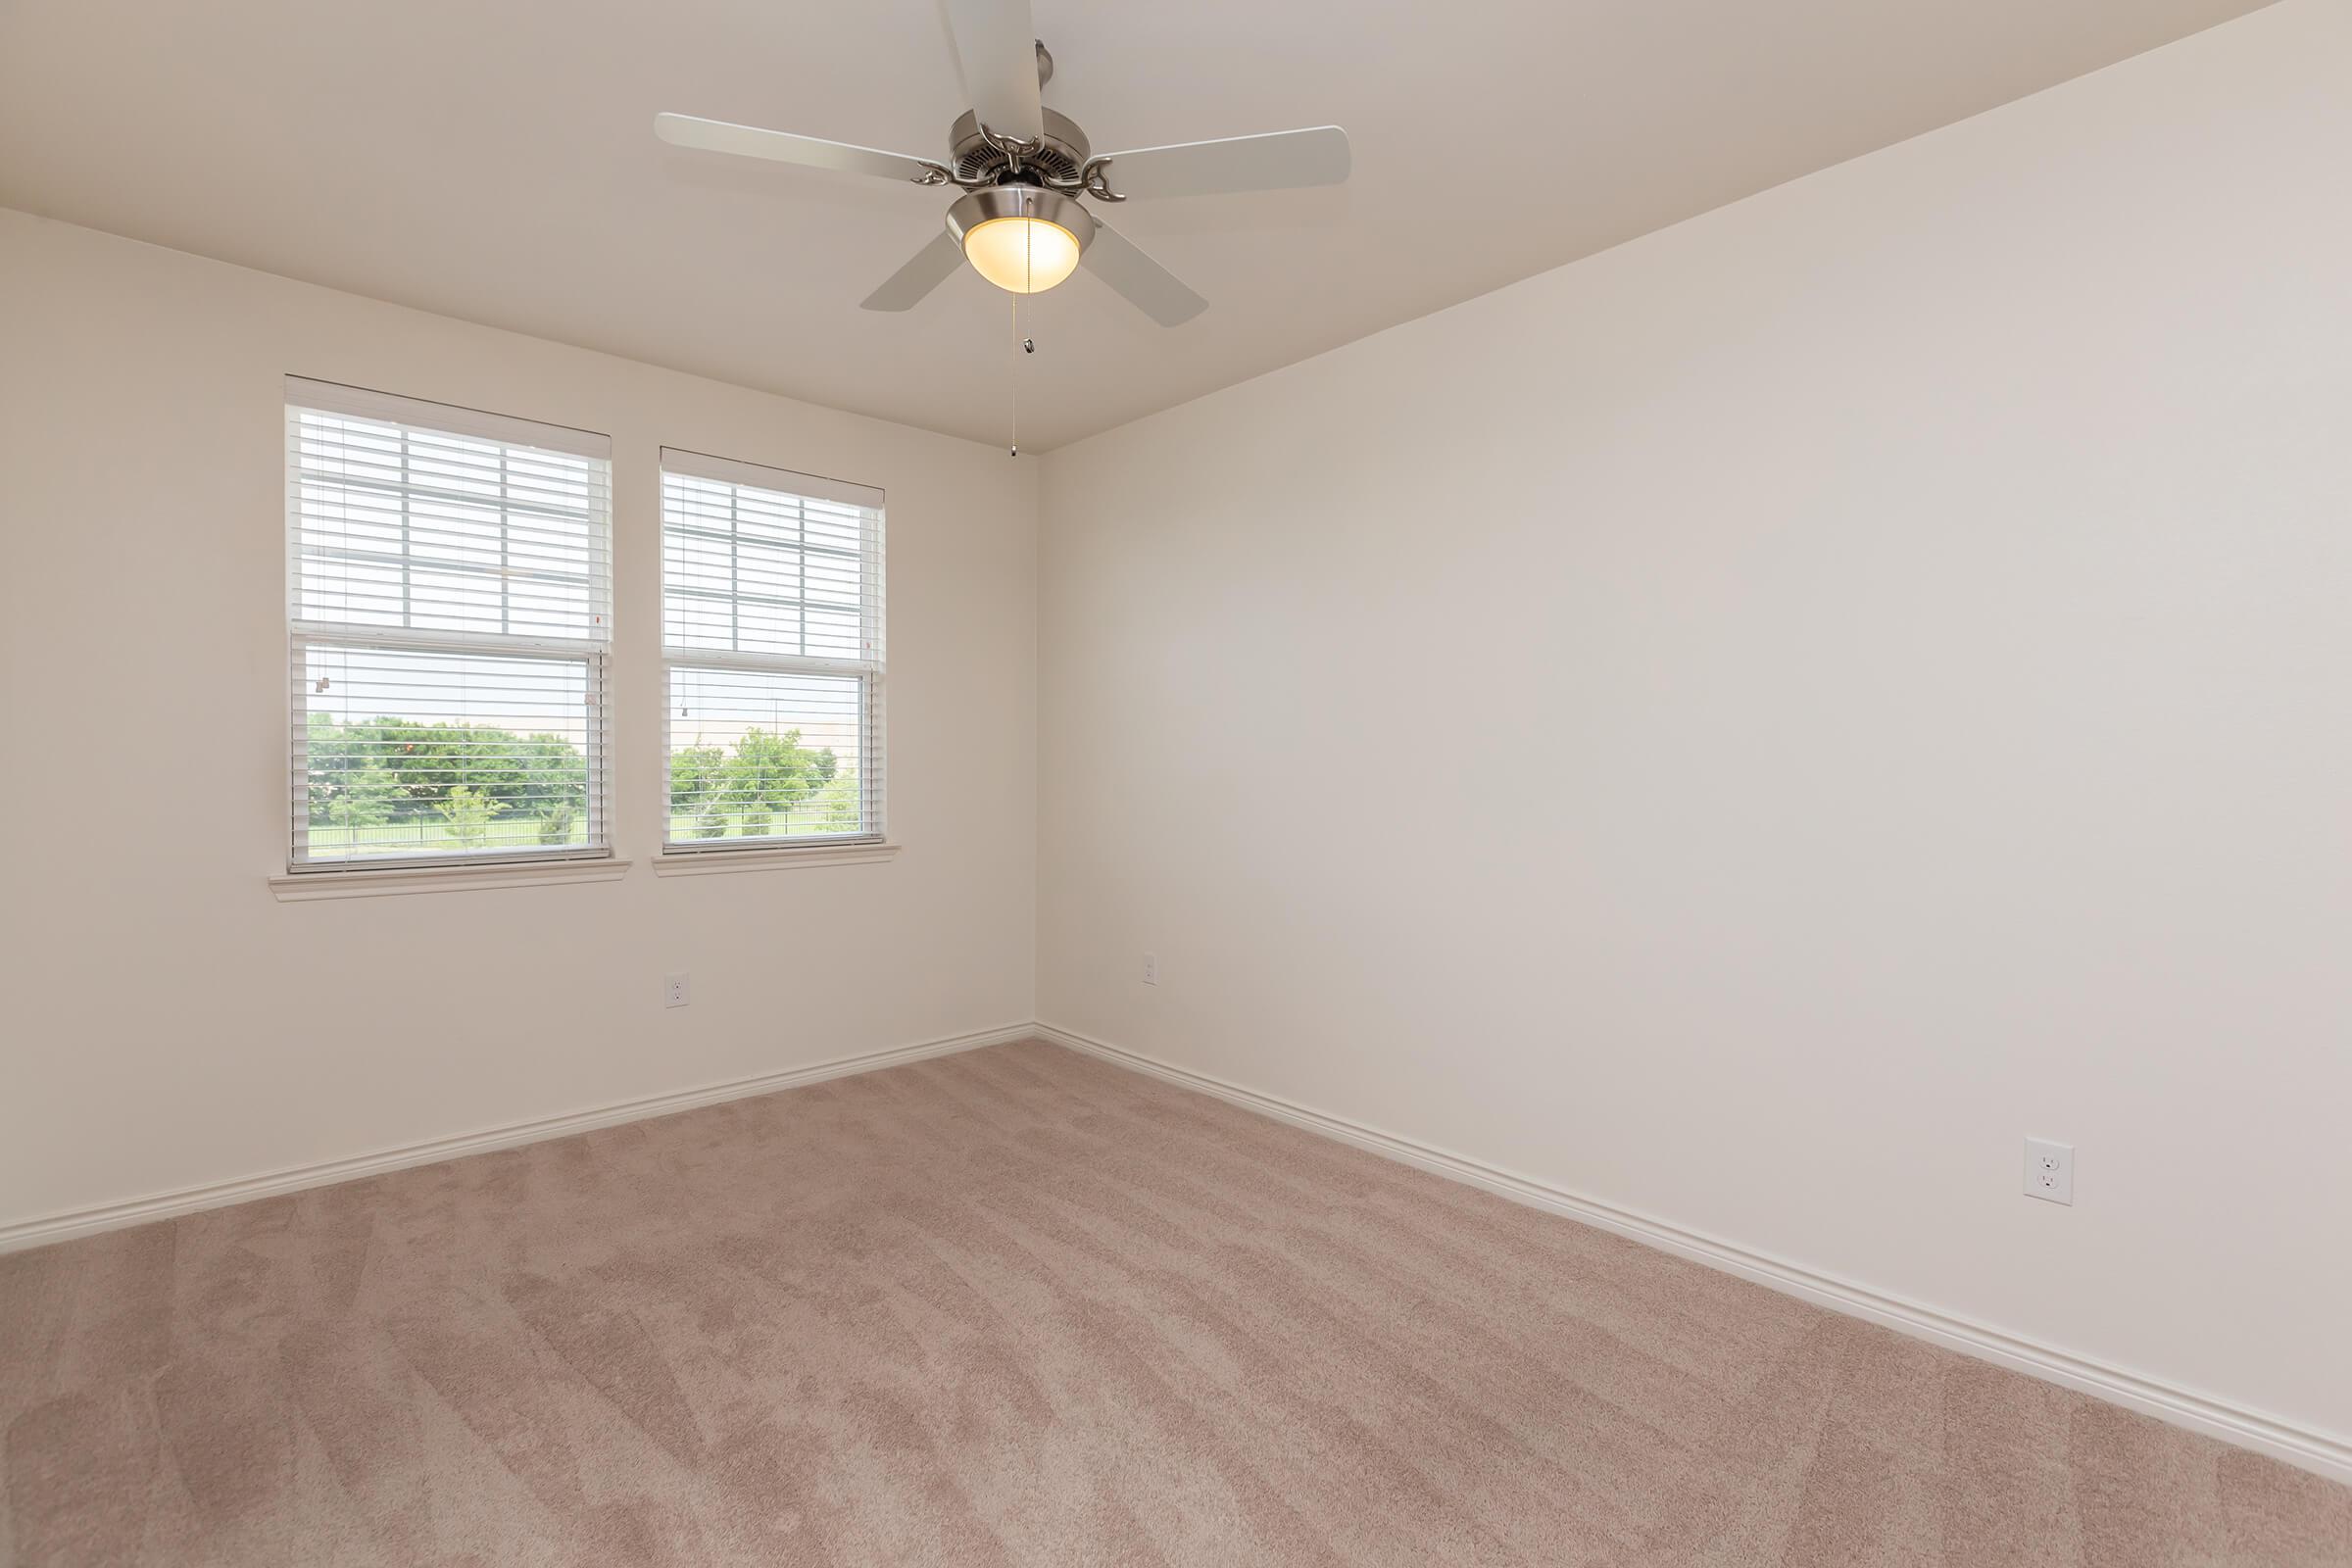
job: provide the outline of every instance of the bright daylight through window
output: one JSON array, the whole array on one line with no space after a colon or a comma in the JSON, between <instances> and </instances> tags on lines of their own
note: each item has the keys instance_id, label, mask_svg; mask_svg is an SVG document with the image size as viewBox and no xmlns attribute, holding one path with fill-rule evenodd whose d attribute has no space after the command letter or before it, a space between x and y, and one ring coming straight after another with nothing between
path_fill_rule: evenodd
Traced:
<instances>
[{"instance_id":1,"label":"bright daylight through window","mask_svg":"<svg viewBox=\"0 0 2352 1568\"><path fill-rule=\"evenodd\" d=\"M665 722L669 774L666 848L673 853L878 839L882 836L882 493L862 487L668 449L662 453L663 637L668 700Z\"/></svg>"},{"instance_id":2,"label":"bright daylight through window","mask_svg":"<svg viewBox=\"0 0 2352 1568\"><path fill-rule=\"evenodd\" d=\"M611 853L605 741L611 597L609 441L603 436L289 377L287 382L289 607L292 718L291 866L296 870L596 857Z\"/></svg>"}]
</instances>

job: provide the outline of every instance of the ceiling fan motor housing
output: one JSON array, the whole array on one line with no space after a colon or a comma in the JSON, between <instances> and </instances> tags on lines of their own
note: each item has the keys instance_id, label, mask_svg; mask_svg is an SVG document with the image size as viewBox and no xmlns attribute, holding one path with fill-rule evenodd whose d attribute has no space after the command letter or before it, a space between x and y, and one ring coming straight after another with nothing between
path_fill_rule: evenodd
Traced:
<instances>
[{"instance_id":1,"label":"ceiling fan motor housing","mask_svg":"<svg viewBox=\"0 0 2352 1568\"><path fill-rule=\"evenodd\" d=\"M1041 109L1043 123L1041 145L1024 162L1049 180L1076 181L1091 155L1091 143L1077 122L1052 109ZM953 164L959 184L1002 180L1010 176L1008 156L983 139L977 113L968 111L956 121L950 134Z\"/></svg>"}]
</instances>

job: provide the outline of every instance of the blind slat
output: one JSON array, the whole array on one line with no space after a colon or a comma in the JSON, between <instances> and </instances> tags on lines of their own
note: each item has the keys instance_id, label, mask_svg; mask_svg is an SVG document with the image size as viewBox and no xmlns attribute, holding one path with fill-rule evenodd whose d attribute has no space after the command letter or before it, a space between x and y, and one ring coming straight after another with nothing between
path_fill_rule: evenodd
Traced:
<instances>
[{"instance_id":1,"label":"blind slat","mask_svg":"<svg viewBox=\"0 0 2352 1568\"><path fill-rule=\"evenodd\" d=\"M610 463L611 437L597 433L340 384L288 375L285 379L288 406L348 415L379 422L403 424L425 433L443 436L472 436L517 448L549 451Z\"/></svg>"}]
</instances>

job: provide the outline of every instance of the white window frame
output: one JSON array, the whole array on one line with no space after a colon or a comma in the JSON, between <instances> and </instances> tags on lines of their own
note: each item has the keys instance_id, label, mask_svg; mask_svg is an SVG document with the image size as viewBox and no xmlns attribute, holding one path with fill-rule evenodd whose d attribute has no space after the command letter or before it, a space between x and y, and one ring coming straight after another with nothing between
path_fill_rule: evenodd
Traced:
<instances>
[{"instance_id":1,"label":"white window frame","mask_svg":"<svg viewBox=\"0 0 2352 1568\"><path fill-rule=\"evenodd\" d=\"M379 879L393 872L439 873L431 881L477 868L487 880L512 879L517 866L563 861L614 861L610 676L613 588L611 440L602 434L287 374L285 381L285 560L288 625L290 773L288 877ZM297 459L303 412L338 415L584 458L601 466L602 484L588 509L591 551L590 612L604 632L598 638L442 632L303 617L302 532ZM584 844L456 852L311 858L308 821L309 755L308 654L320 646L539 661L583 666L589 718L582 750L586 773Z\"/></svg>"},{"instance_id":2,"label":"white window frame","mask_svg":"<svg viewBox=\"0 0 2352 1568\"><path fill-rule=\"evenodd\" d=\"M663 605L661 858L671 862L708 856L757 856L773 860L796 857L841 861L841 851L886 846L885 679L886 667L885 493L877 488L665 446L660 452ZM860 642L867 657L855 660L675 647L668 644L668 476L673 474L868 509L876 514L875 524L860 537ZM671 836L675 813L670 788L675 705L671 698L671 675L679 668L859 677L862 755L858 758L861 827L860 833L679 840Z\"/></svg>"}]
</instances>

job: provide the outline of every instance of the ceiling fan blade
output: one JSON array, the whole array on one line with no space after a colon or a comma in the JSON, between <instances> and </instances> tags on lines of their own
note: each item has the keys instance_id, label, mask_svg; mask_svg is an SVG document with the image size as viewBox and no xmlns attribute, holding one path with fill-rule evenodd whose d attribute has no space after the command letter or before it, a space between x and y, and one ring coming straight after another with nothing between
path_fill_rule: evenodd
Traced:
<instances>
[{"instance_id":1,"label":"ceiling fan blade","mask_svg":"<svg viewBox=\"0 0 2352 1568\"><path fill-rule=\"evenodd\" d=\"M1125 196L1169 197L1305 187L1341 183L1348 177L1352 161L1346 132L1336 125L1141 149L1107 155L1107 178L1112 189Z\"/></svg>"},{"instance_id":2,"label":"ceiling fan blade","mask_svg":"<svg viewBox=\"0 0 2352 1568\"><path fill-rule=\"evenodd\" d=\"M959 59L963 79L979 122L998 133L1032 140L1043 133L1037 44L1029 0L939 0Z\"/></svg>"},{"instance_id":3,"label":"ceiling fan blade","mask_svg":"<svg viewBox=\"0 0 2352 1568\"><path fill-rule=\"evenodd\" d=\"M905 312L924 299L963 264L963 253L952 235L942 231L861 303L861 307L868 311Z\"/></svg>"},{"instance_id":4,"label":"ceiling fan blade","mask_svg":"<svg viewBox=\"0 0 2352 1568\"><path fill-rule=\"evenodd\" d=\"M654 127L659 138L680 147L751 157L889 178L921 181L930 168L923 160L908 156L773 130L667 113L657 114Z\"/></svg>"},{"instance_id":5,"label":"ceiling fan blade","mask_svg":"<svg viewBox=\"0 0 2352 1568\"><path fill-rule=\"evenodd\" d=\"M1173 327L1191 319L1205 310L1207 302L1126 238L1098 219L1095 235L1083 254L1083 266L1161 325Z\"/></svg>"}]
</instances>

